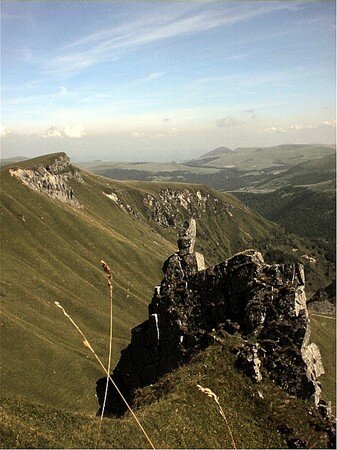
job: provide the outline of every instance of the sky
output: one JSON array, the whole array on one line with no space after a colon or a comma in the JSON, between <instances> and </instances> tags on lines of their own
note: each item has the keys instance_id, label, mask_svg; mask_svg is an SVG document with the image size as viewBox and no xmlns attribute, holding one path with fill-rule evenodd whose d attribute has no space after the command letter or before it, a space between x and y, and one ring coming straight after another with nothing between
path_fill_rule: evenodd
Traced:
<instances>
[{"instance_id":1,"label":"sky","mask_svg":"<svg viewBox=\"0 0 337 450\"><path fill-rule=\"evenodd\" d=\"M1 157L23 156L30 157L64 150L74 161L104 160L109 161L180 161L198 156L217 147L265 146L290 143L334 143L336 134L335 75L335 44L336 22L335 2L249 1L152 1L85 1L1 2Z\"/></svg>"}]
</instances>

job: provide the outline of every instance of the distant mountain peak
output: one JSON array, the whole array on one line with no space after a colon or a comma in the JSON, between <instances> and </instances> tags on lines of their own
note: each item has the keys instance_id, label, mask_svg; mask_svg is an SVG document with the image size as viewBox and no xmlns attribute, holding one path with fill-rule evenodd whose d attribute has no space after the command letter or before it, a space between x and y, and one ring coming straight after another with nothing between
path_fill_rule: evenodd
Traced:
<instances>
[{"instance_id":1,"label":"distant mountain peak","mask_svg":"<svg viewBox=\"0 0 337 450\"><path fill-rule=\"evenodd\" d=\"M228 154L232 153L232 150L226 147L218 147L213 150L204 154L199 158L202 158L212 156L218 156L226 154Z\"/></svg>"}]
</instances>

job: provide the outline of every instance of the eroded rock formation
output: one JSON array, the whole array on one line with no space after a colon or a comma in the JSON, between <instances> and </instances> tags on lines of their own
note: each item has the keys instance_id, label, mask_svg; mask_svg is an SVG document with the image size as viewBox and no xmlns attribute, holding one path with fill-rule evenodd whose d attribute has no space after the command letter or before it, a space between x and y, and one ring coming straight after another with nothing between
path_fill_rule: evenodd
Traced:
<instances>
[{"instance_id":1,"label":"eroded rock formation","mask_svg":"<svg viewBox=\"0 0 337 450\"><path fill-rule=\"evenodd\" d=\"M208 211L216 214L220 211L226 211L229 215L233 214L230 212L234 210L234 206L222 201L209 195L204 193L200 189L196 192L187 188L183 189L166 188L158 193L156 196L148 194L144 197L143 202L150 213L151 219L155 222L164 227L181 227L186 217L190 217L199 218Z\"/></svg>"},{"instance_id":2,"label":"eroded rock formation","mask_svg":"<svg viewBox=\"0 0 337 450\"><path fill-rule=\"evenodd\" d=\"M68 183L69 180L74 179L80 182L84 182L79 171L71 166L69 157L64 154L60 154L49 164L39 164L36 168L28 169L16 168L18 169L9 169L10 174L20 179L23 184L36 191L41 192L77 207L81 206L75 197L75 193L72 187Z\"/></svg>"},{"instance_id":3,"label":"eroded rock formation","mask_svg":"<svg viewBox=\"0 0 337 450\"><path fill-rule=\"evenodd\" d=\"M111 375L127 399L131 400L136 388L153 383L160 377L188 360L193 354L214 342L214 333L239 332L243 335L245 344L235 350L237 354L237 366L258 382L267 374L289 393L318 404L321 390L317 378L324 372L318 347L309 343L310 334L308 313L306 308L305 285L303 266L299 264L266 264L258 251L250 249L236 255L218 265L205 269L202 256L194 252L196 225L193 219L184 225L178 241L179 251L167 259L163 267L164 277L160 286L156 287L149 309L149 319L133 329L130 345L122 351L120 361ZM125 408L114 388L110 385L106 407L107 414L124 414ZM97 382L97 392L100 406L103 402L106 377Z\"/></svg>"}]
</instances>

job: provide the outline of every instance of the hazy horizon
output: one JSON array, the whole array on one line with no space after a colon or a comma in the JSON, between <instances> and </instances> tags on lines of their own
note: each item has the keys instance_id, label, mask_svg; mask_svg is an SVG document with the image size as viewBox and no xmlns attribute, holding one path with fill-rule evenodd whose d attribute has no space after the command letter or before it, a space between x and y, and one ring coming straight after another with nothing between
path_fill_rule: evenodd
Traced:
<instances>
[{"instance_id":1,"label":"hazy horizon","mask_svg":"<svg viewBox=\"0 0 337 450\"><path fill-rule=\"evenodd\" d=\"M31 157L64 150L74 161L184 161L222 146L232 148L286 144L335 143L336 130L335 103L335 2L251 2L246 1L228 2L199 1L191 2L65 2L1 2L2 44L1 158L20 156Z\"/></svg>"}]
</instances>

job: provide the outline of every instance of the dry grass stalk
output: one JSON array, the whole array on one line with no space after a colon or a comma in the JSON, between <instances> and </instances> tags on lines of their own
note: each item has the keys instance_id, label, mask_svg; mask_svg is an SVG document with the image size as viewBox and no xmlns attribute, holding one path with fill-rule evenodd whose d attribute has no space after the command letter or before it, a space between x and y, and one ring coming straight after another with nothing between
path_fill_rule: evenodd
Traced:
<instances>
[{"instance_id":1,"label":"dry grass stalk","mask_svg":"<svg viewBox=\"0 0 337 450\"><path fill-rule=\"evenodd\" d=\"M107 370L110 375L111 369L112 343L113 341L113 313L112 290L112 275L111 270L107 263L106 264L102 259L101 262L103 269L107 275L107 282L109 291L110 309L110 323L109 342L108 365ZM109 377L107 377L106 381L106 385L104 399L101 413L99 426L97 438L95 446L95 450L98 447L101 433L101 428L105 410L108 391Z\"/></svg>"},{"instance_id":2,"label":"dry grass stalk","mask_svg":"<svg viewBox=\"0 0 337 450\"><path fill-rule=\"evenodd\" d=\"M80 328L71 317L65 310L59 302L54 302L56 306L62 310L64 315L68 318L73 325L83 338L83 345L89 349L103 370L118 393L135 420L145 437L149 443L152 449L156 450L151 440L147 434L143 427L139 421L136 415L114 381L109 374L107 369L102 362L87 339L85 335Z\"/></svg>"},{"instance_id":3,"label":"dry grass stalk","mask_svg":"<svg viewBox=\"0 0 337 450\"><path fill-rule=\"evenodd\" d=\"M203 393L214 400L218 407L219 411L227 426L232 442L233 448L236 450L237 448L231 429L231 428L224 412L220 404L218 396L214 393L211 389L202 387L201 385L197 384L198 389Z\"/></svg>"}]
</instances>

